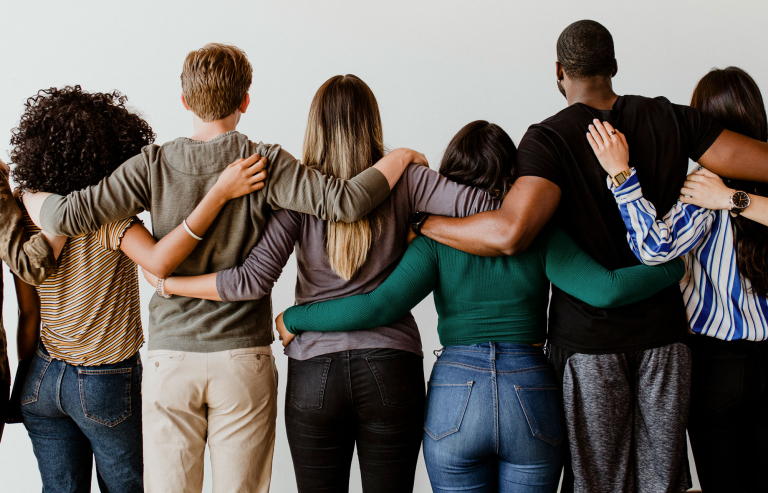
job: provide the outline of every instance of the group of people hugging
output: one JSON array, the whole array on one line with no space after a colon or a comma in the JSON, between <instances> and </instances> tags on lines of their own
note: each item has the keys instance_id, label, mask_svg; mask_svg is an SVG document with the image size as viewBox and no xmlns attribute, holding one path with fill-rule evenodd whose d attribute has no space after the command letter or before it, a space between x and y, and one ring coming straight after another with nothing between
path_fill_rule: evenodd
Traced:
<instances>
[{"instance_id":1,"label":"group of people hugging","mask_svg":"<svg viewBox=\"0 0 768 493\"><path fill-rule=\"evenodd\" d=\"M235 129L249 107L252 67L243 51L233 46L212 43L187 55L181 72L182 102L193 118L193 134L157 146L150 124L128 108L122 93L90 93L78 86L44 89L29 98L10 141L16 194L9 189L9 166L0 168L0 255L12 271L19 303L18 368L12 394L7 356L2 352L3 421L25 423L47 493L90 491L93 459L103 492L201 492L205 447L209 446L214 493L269 491L276 432L278 376L270 344L274 341L271 290L294 251L298 267L294 306L277 316L275 326L289 359L285 397L285 427L299 492L347 492L356 448L364 492L411 492L421 448L434 492L556 492L610 492L680 492L690 488L686 430L704 492L768 492L768 341L768 124L760 89L740 68L713 69L698 82L688 107L664 99L615 94L611 83L618 70L611 33L596 21L582 20L567 26L557 41L556 77L568 107L529 129L517 146L502 128L486 121L468 122L449 142L436 172L422 154L406 148L386 151L377 100L368 85L355 75L336 75L322 84L311 103L300 162L278 145L257 143ZM410 310L432 292L438 316L437 360L425 385L421 336ZM156 291L149 305L149 346L144 362L138 352L144 343L136 263ZM136 215L145 210L151 214L151 232Z\"/></svg>"}]
</instances>

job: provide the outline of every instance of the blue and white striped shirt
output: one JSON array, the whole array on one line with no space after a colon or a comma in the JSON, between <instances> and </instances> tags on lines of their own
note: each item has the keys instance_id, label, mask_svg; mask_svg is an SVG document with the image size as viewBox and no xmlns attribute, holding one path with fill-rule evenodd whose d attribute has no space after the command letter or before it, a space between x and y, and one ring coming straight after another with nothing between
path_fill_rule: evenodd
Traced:
<instances>
[{"instance_id":1,"label":"blue and white striped shirt","mask_svg":"<svg viewBox=\"0 0 768 493\"><path fill-rule=\"evenodd\" d=\"M768 300L752 293L750 281L741 277L737 271L733 229L729 210L714 211L679 202L659 221L655 207L643 197L642 190L634 169L632 174L626 182L615 188L609 178L608 185L613 192L628 232L627 238L633 253L643 264L652 265L663 263L682 255L687 255L687 271L681 287L690 326L693 332L724 340L741 340L760 341L768 339Z\"/></svg>"}]
</instances>

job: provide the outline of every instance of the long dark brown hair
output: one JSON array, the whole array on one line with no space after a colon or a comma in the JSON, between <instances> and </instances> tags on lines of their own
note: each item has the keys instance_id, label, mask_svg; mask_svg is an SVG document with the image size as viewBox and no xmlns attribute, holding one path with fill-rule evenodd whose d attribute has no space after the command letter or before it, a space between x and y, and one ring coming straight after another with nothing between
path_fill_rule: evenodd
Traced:
<instances>
[{"instance_id":1,"label":"long dark brown hair","mask_svg":"<svg viewBox=\"0 0 768 493\"><path fill-rule=\"evenodd\" d=\"M727 129L763 141L768 141L768 120L761 92L753 79L742 69L735 67L728 67L724 69L713 69L700 80L692 95L691 106L712 117ZM751 282L753 293L763 297L768 296L768 227L743 217L739 216L733 219L738 272ZM724 180L730 188L761 196L768 196L768 185L760 183L734 180Z\"/></svg>"}]
</instances>

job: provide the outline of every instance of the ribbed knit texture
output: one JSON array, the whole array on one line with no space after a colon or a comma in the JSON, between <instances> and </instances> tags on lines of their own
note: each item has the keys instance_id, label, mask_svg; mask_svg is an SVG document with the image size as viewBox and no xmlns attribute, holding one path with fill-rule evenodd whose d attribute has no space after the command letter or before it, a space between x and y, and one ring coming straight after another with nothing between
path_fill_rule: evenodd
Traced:
<instances>
[{"instance_id":1,"label":"ribbed knit texture","mask_svg":"<svg viewBox=\"0 0 768 493\"><path fill-rule=\"evenodd\" d=\"M439 316L438 333L442 346L476 344L484 342L541 343L546 339L547 312L550 280L562 290L596 307L617 307L644 299L681 279L684 273L684 264L681 260L654 267L637 266L611 271L604 268L577 246L575 242L560 229L546 229L532 244L525 253L509 257L479 257L457 250L423 237L414 240L398 266L389 278L373 292L348 298L293 307L286 311L283 320L289 331L348 331L380 326L399 318L434 290L434 301Z\"/></svg>"}]
</instances>

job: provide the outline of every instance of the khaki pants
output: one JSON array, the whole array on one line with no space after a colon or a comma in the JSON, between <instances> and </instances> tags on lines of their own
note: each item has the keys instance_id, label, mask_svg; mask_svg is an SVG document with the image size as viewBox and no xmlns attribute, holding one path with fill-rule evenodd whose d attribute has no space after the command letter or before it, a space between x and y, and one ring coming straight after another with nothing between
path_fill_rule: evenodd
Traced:
<instances>
[{"instance_id":1,"label":"khaki pants","mask_svg":"<svg viewBox=\"0 0 768 493\"><path fill-rule=\"evenodd\" d=\"M277 406L277 373L271 348L267 346L210 353L197 353L161 350L149 351L143 377L143 427L145 492L154 493L196 493L202 490L206 439L211 451L213 493L268 492L270 483L275 437Z\"/></svg>"}]
</instances>

